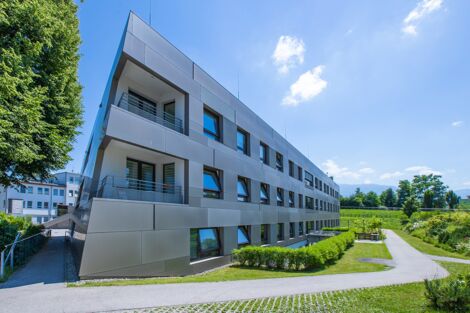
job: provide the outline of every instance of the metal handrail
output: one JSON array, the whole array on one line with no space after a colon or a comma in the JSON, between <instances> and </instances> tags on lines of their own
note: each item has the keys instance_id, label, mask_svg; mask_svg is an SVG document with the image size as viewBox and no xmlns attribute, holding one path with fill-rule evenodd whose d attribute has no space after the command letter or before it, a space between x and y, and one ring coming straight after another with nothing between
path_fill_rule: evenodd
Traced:
<instances>
[{"instance_id":1,"label":"metal handrail","mask_svg":"<svg viewBox=\"0 0 470 313\"><path fill-rule=\"evenodd\" d=\"M175 116L162 110L159 106L148 101L143 100L136 97L128 93L123 93L117 105L119 107L157 123L181 133L183 133L183 121Z\"/></svg>"}]
</instances>

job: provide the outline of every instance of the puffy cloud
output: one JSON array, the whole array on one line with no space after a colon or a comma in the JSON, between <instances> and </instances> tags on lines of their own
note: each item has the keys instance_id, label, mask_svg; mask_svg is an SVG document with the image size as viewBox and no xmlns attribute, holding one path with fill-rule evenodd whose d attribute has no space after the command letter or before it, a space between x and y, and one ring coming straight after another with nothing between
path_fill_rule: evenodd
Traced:
<instances>
[{"instance_id":1,"label":"puffy cloud","mask_svg":"<svg viewBox=\"0 0 470 313\"><path fill-rule=\"evenodd\" d=\"M282 101L282 105L287 106L297 106L301 103L308 101L312 99L323 91L327 86L327 82L320 77L325 67L323 65L319 65L311 70L306 72L299 76L298 80L290 86L290 90L288 94Z\"/></svg>"},{"instance_id":2,"label":"puffy cloud","mask_svg":"<svg viewBox=\"0 0 470 313\"><path fill-rule=\"evenodd\" d=\"M385 180L390 179L397 178L403 175L403 173L399 171L394 171L396 172L388 172L384 173L378 177L382 180Z\"/></svg>"},{"instance_id":3,"label":"puffy cloud","mask_svg":"<svg viewBox=\"0 0 470 313\"><path fill-rule=\"evenodd\" d=\"M287 36L281 36L279 39L275 49L272 56L274 63L278 68L279 72L284 74L288 72L291 68L299 64L302 64L304 60L305 46L303 40L299 39L295 37Z\"/></svg>"},{"instance_id":4,"label":"puffy cloud","mask_svg":"<svg viewBox=\"0 0 470 313\"><path fill-rule=\"evenodd\" d=\"M369 167L367 167L359 169L359 173L364 174L372 174L376 171L375 170Z\"/></svg>"},{"instance_id":5,"label":"puffy cloud","mask_svg":"<svg viewBox=\"0 0 470 313\"><path fill-rule=\"evenodd\" d=\"M427 166L412 166L407 168L404 170L413 174L424 175L434 174L437 175L442 175L442 172L435 170L434 170Z\"/></svg>"},{"instance_id":6,"label":"puffy cloud","mask_svg":"<svg viewBox=\"0 0 470 313\"><path fill-rule=\"evenodd\" d=\"M328 175L332 176L336 178L349 178L356 179L360 178L361 174L350 170L346 167L341 167L333 160L330 159L321 164L324 166L324 171L328 173Z\"/></svg>"},{"instance_id":7,"label":"puffy cloud","mask_svg":"<svg viewBox=\"0 0 470 313\"><path fill-rule=\"evenodd\" d=\"M462 121L455 121L450 124L454 127L459 127L463 126L464 122Z\"/></svg>"},{"instance_id":8,"label":"puffy cloud","mask_svg":"<svg viewBox=\"0 0 470 313\"><path fill-rule=\"evenodd\" d=\"M421 0L417 5L406 17L403 21L402 31L407 34L415 36L417 35L416 27L420 20L429 14L440 9L442 5L443 0Z\"/></svg>"}]
</instances>

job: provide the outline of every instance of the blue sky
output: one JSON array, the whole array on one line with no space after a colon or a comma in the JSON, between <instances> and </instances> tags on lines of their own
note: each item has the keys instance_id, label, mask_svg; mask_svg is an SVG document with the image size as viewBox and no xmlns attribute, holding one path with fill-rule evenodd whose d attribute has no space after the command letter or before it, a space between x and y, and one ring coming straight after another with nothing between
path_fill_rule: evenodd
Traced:
<instances>
[{"instance_id":1,"label":"blue sky","mask_svg":"<svg viewBox=\"0 0 470 313\"><path fill-rule=\"evenodd\" d=\"M239 92L240 99L322 169L335 177L338 183L363 183L396 184L399 179L409 178L418 173L441 173L448 185L455 189L470 188L470 19L470 1L426 0L356 1L162 1L152 0L152 26L235 95ZM83 155L129 10L148 20L151 0L88 0L78 5L82 41L79 74L83 87L84 123L71 156L75 159L67 166L68 170L80 171Z\"/></svg>"}]
</instances>

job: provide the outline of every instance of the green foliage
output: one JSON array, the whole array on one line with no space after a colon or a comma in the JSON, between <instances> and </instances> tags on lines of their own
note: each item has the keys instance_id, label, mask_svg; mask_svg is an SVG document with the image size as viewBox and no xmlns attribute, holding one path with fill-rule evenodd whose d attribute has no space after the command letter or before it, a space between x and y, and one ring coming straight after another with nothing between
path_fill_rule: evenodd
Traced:
<instances>
[{"instance_id":1,"label":"green foliage","mask_svg":"<svg viewBox=\"0 0 470 313\"><path fill-rule=\"evenodd\" d=\"M77 7L73 0L56 1L52 0L11 0L0 2L0 153L0 184L5 185L18 184L22 181L47 177L51 171L63 168L70 159L68 155L72 148L72 143L82 122L81 90L77 72L79 57L78 51L80 39L76 14Z\"/></svg>"},{"instance_id":2,"label":"green foliage","mask_svg":"<svg viewBox=\"0 0 470 313\"><path fill-rule=\"evenodd\" d=\"M403 218L407 218L407 216L403 214L403 210L385 210L377 209L373 210L367 209L351 209L341 208L340 215L341 219L340 220L342 227L361 228L366 224L369 219L376 217L380 218L383 222L382 228L393 229L401 229L402 226L401 221Z\"/></svg>"},{"instance_id":3,"label":"green foliage","mask_svg":"<svg viewBox=\"0 0 470 313\"><path fill-rule=\"evenodd\" d=\"M325 231L333 231L346 232L350 230L348 227L323 227L322 230Z\"/></svg>"},{"instance_id":4,"label":"green foliage","mask_svg":"<svg viewBox=\"0 0 470 313\"><path fill-rule=\"evenodd\" d=\"M4 246L13 242L18 232L22 232L22 237L25 238L41 232L43 227L39 225L33 225L29 217L18 217L4 213L5 212L0 212L0 250L3 250Z\"/></svg>"},{"instance_id":5,"label":"green foliage","mask_svg":"<svg viewBox=\"0 0 470 313\"><path fill-rule=\"evenodd\" d=\"M346 249L350 248L354 243L355 236L353 232L346 232L339 235L324 240L309 246L296 249L292 249L284 247L265 247L249 246L234 250L233 254L236 260L242 265L253 267L261 267L281 269L304 270L315 270L327 264L332 264L340 258Z\"/></svg>"},{"instance_id":6,"label":"green foliage","mask_svg":"<svg viewBox=\"0 0 470 313\"><path fill-rule=\"evenodd\" d=\"M365 195L365 196L363 203L365 207L378 207L381 205L381 201L379 197L375 192L371 191Z\"/></svg>"},{"instance_id":7,"label":"green foliage","mask_svg":"<svg viewBox=\"0 0 470 313\"><path fill-rule=\"evenodd\" d=\"M395 207L397 204L397 200L398 202L397 196L395 192L392 188L389 188L387 189L381 193L380 197L380 201L383 206L390 207Z\"/></svg>"},{"instance_id":8,"label":"green foliage","mask_svg":"<svg viewBox=\"0 0 470 313\"><path fill-rule=\"evenodd\" d=\"M413 213L418 211L420 206L419 202L413 194L412 196L408 197L403 204L403 213L410 218Z\"/></svg>"},{"instance_id":9,"label":"green foliage","mask_svg":"<svg viewBox=\"0 0 470 313\"><path fill-rule=\"evenodd\" d=\"M460 198L453 190L449 190L446 194L446 200L447 204L450 209L455 209L459 204L461 199Z\"/></svg>"},{"instance_id":10,"label":"green foliage","mask_svg":"<svg viewBox=\"0 0 470 313\"><path fill-rule=\"evenodd\" d=\"M459 275L456 277L444 280L425 280L425 288L426 290L425 295L432 307L454 312L470 312L470 274L466 275Z\"/></svg>"},{"instance_id":11,"label":"green foliage","mask_svg":"<svg viewBox=\"0 0 470 313\"><path fill-rule=\"evenodd\" d=\"M414 176L412 184L412 194L415 195L418 200L422 202L423 207L436 208L442 208L446 207L446 202L445 198L447 189L448 188L442 181L440 175L428 174L430 175L418 175Z\"/></svg>"},{"instance_id":12,"label":"green foliage","mask_svg":"<svg viewBox=\"0 0 470 313\"><path fill-rule=\"evenodd\" d=\"M408 180L400 180L398 185L397 196L397 207L402 207L407 198L411 196L412 194L412 189L411 182Z\"/></svg>"}]
</instances>

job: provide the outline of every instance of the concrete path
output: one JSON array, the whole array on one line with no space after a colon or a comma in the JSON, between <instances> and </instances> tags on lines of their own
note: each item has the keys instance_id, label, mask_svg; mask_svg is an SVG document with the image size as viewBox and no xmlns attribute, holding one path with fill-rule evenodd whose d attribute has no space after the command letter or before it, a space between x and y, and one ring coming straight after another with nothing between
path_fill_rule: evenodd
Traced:
<instances>
[{"instance_id":1,"label":"concrete path","mask_svg":"<svg viewBox=\"0 0 470 313\"><path fill-rule=\"evenodd\" d=\"M33 285L0 290L0 312L90 312L120 310L175 305L256 298L349 289L354 288L372 287L421 281L426 278L442 278L448 275L447 271L433 261L427 256L414 249L392 231L386 231L387 237L385 242L393 258L396 265L393 269L381 272L345 274L304 277L205 283L198 283L132 286L66 288L63 284Z\"/></svg>"},{"instance_id":2,"label":"concrete path","mask_svg":"<svg viewBox=\"0 0 470 313\"><path fill-rule=\"evenodd\" d=\"M439 256L431 255L426 255L429 257L433 260L438 261L450 262L466 264L470 264L470 260L456 258L450 257Z\"/></svg>"}]
</instances>

